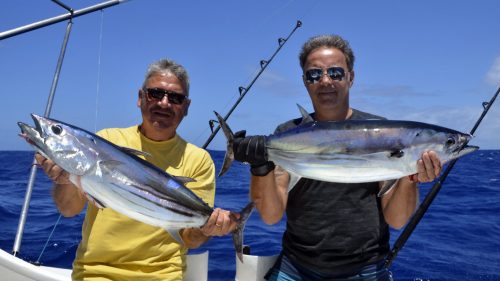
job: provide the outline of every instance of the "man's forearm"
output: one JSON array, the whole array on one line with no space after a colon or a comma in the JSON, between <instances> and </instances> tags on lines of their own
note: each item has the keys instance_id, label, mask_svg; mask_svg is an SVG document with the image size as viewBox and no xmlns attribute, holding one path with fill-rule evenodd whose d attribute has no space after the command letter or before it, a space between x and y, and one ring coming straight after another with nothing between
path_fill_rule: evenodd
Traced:
<instances>
[{"instance_id":1,"label":"man's forearm","mask_svg":"<svg viewBox=\"0 0 500 281\"><path fill-rule=\"evenodd\" d=\"M276 181L274 171L263 177L257 176L252 176L251 181L250 196L260 214L263 221L267 224L274 224L280 221L284 213L286 204L286 199L280 190Z\"/></svg>"},{"instance_id":2,"label":"man's forearm","mask_svg":"<svg viewBox=\"0 0 500 281\"><path fill-rule=\"evenodd\" d=\"M198 228L189 228L181 230L181 236L184 243L186 247L190 249L194 249L199 247L210 239L210 237L204 235L202 231Z\"/></svg>"},{"instance_id":3,"label":"man's forearm","mask_svg":"<svg viewBox=\"0 0 500 281\"><path fill-rule=\"evenodd\" d=\"M382 197L383 203L383 211L386 222L394 228L398 229L404 226L415 211L418 201L418 188L416 183L409 180L410 179L406 177L398 180L396 185L387 198Z\"/></svg>"},{"instance_id":4,"label":"man's forearm","mask_svg":"<svg viewBox=\"0 0 500 281\"><path fill-rule=\"evenodd\" d=\"M56 206L61 214L66 217L71 217L76 215L80 213L83 209L85 205L86 201L85 195L72 183L66 184L54 184L52 191L52 195Z\"/></svg>"}]
</instances>

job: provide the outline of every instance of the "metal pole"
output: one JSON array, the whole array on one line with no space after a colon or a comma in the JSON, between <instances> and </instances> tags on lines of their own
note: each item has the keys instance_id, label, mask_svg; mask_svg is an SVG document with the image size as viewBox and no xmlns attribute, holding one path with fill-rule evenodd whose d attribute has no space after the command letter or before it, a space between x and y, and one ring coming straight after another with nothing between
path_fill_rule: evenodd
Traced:
<instances>
[{"instance_id":1,"label":"metal pole","mask_svg":"<svg viewBox=\"0 0 500 281\"><path fill-rule=\"evenodd\" d=\"M34 30L50 25L63 21L81 16L90 13L110 7L122 3L128 0L113 0L105 2L92 6L64 14L27 25L6 31L0 33L0 40L2 40L11 37ZM53 1L64 7L66 7L58 1Z\"/></svg>"},{"instance_id":2,"label":"metal pole","mask_svg":"<svg viewBox=\"0 0 500 281\"><path fill-rule=\"evenodd\" d=\"M37 29L65 20L69 19L60 53L46 106L44 116L49 117L50 115L54 97L58 82L67 45L71 31L73 18L119 4L127 0L115 0L106 2L99 4L75 11L58 0L51 0L54 2L70 12L69 13L28 25L4 32L0 33L0 40ZM19 252L27 216L33 188L36 176L37 164L36 160L34 158L32 166L21 213L12 252L15 257Z\"/></svg>"},{"instance_id":3,"label":"metal pole","mask_svg":"<svg viewBox=\"0 0 500 281\"><path fill-rule=\"evenodd\" d=\"M23 206L19 222L15 240L13 248L13 255L16 256L19 251L23 234L30 202L33 186L36 176L36 172L37 168L36 163L36 159L34 159L31 168L30 176L26 192ZM53 100L57 86L60 73L62 66L63 61L72 26L72 19L68 23L56 68L51 88L47 102L44 115L45 117L49 117L51 111Z\"/></svg>"},{"instance_id":4,"label":"metal pole","mask_svg":"<svg viewBox=\"0 0 500 281\"><path fill-rule=\"evenodd\" d=\"M420 206L417 210L414 215L401 234L398 238L389 254L386 259L385 265L388 269L399 252L407 241L435 198L440 190L446 178L458 159L455 159L450 162L445 170L442 174L429 192ZM483 111L473 128L470 132L471 135L473 135L494 102L500 91L499 87L495 94L489 102L483 102Z\"/></svg>"}]
</instances>

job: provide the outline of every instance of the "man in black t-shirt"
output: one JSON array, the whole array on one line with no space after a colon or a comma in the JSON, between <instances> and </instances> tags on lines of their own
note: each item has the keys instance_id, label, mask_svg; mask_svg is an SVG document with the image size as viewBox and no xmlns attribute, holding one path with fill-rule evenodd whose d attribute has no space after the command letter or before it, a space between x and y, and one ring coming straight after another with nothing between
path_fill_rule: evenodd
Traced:
<instances>
[{"instance_id":1,"label":"man in black t-shirt","mask_svg":"<svg viewBox=\"0 0 500 281\"><path fill-rule=\"evenodd\" d=\"M345 183L334 183L302 178L288 191L290 175L280 167L267 160L264 136L259 136L235 138L233 148L236 160L250 163L252 176L251 181L250 194L264 222L268 224L274 224L280 221L286 211L287 223L283 239L283 250L277 262L267 275L267 280L392 280L391 274L383 265L383 261L389 250L389 227L400 228L405 225L416 209L418 198L417 182L431 182L438 176L441 170L441 162L434 151L425 152L417 162L418 174L399 179L391 190L382 197L377 196L384 183L378 182L349 184ZM336 35L323 35L312 38L303 45L299 58L303 74L303 81L312 102L315 112L310 115L315 121L340 121L352 119L383 119L383 118L351 108L349 104L349 91L354 81L354 54L347 41ZM276 129L277 133L296 127L303 121L303 117L283 123Z\"/></svg>"}]
</instances>

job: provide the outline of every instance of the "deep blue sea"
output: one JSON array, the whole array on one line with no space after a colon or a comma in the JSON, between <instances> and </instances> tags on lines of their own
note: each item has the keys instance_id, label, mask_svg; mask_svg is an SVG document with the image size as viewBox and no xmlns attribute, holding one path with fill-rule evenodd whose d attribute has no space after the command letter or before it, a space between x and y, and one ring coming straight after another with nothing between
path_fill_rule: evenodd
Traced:
<instances>
[{"instance_id":1,"label":"deep blue sea","mask_svg":"<svg viewBox=\"0 0 500 281\"><path fill-rule=\"evenodd\" d=\"M400 251L391 268L395 280L500 280L500 150L480 150L459 160L445 182L440 192L402 250ZM3 151L0 154L0 248L11 252L33 157L33 152ZM40 169L34 188L21 248L20 257L30 261L37 260L59 216L50 196L50 182ZM84 214L74 218L61 218L40 260L43 265L70 268L80 237L80 229ZM233 210L240 210L248 201L248 186L249 176L248 167L235 162L227 174L217 179L216 206ZM284 220L275 226L267 226L261 222L258 213L254 212L249 220L245 229L245 244L250 245L252 254L263 255L274 255L280 251L281 237L285 225ZM230 236L221 238L214 238L196 252L210 250L209 267L209 280L234 280L235 272L235 254ZM211 151L218 172L224 153L219 151ZM432 185L427 184L421 186L421 200L425 196ZM401 231L391 230L392 244L399 236Z\"/></svg>"}]
</instances>

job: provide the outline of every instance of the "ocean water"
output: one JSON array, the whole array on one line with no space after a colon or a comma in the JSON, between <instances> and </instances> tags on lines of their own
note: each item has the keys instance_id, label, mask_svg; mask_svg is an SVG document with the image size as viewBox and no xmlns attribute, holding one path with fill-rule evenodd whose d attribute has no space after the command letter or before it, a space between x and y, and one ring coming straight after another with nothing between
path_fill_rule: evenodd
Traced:
<instances>
[{"instance_id":1,"label":"ocean water","mask_svg":"<svg viewBox=\"0 0 500 281\"><path fill-rule=\"evenodd\" d=\"M480 150L459 160L450 174L434 202L394 261L391 268L395 280L500 280L500 150ZM59 217L50 197L50 182L40 169L34 188L19 256L28 261L40 261L43 265L70 268L80 237L80 229L83 218L83 214L73 218L61 218L54 231L42 255L42 251ZM1 151L0 156L0 248L11 253L28 179L33 153L28 151ZM216 206L232 210L240 210L248 201L248 186L249 176L248 167L235 162L227 174L217 179ZM284 221L272 226L265 225L260 220L258 213L254 212L249 220L245 229L244 243L250 246L252 254L261 255L273 255L280 252L281 238L285 225ZM195 252L209 250L209 280L234 280L235 272L235 258L231 237L215 237ZM220 151L210 151L219 172L224 152ZM421 186L421 199L425 196L432 185L426 184ZM399 236L401 231L391 230L391 238L392 244Z\"/></svg>"}]
</instances>

